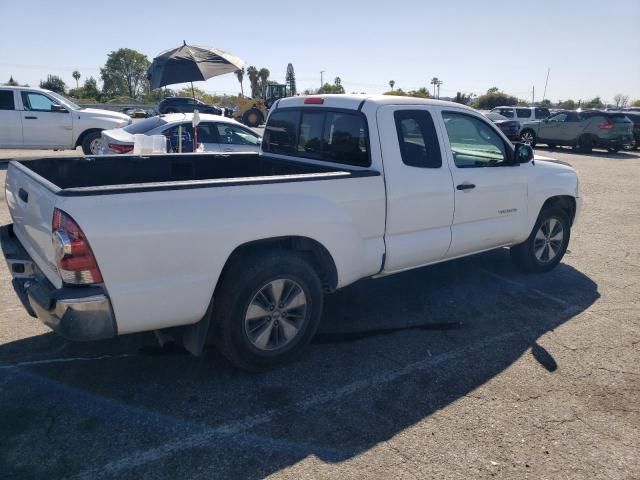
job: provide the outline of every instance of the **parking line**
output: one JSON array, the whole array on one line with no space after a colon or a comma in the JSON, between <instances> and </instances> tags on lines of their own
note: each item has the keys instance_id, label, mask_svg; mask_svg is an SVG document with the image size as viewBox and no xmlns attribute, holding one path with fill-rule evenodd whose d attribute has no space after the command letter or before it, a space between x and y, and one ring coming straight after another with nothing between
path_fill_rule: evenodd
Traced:
<instances>
[{"instance_id":1,"label":"parking line","mask_svg":"<svg viewBox=\"0 0 640 480\"><path fill-rule=\"evenodd\" d=\"M215 427L205 432L183 438L159 447L138 451L102 466L82 472L72 478L80 480L100 478L102 476L109 476L160 460L181 451L206 446L216 437L222 435L240 435L255 427L268 423L288 410L295 409L307 409L321 405L378 385L388 383L409 374L432 368L437 365L451 361L459 357L468 355L514 336L521 335L520 331L501 334L437 356L430 356L424 359L370 378L356 381L331 391L310 396L291 405L269 410L262 414L250 416Z\"/></svg>"},{"instance_id":2,"label":"parking line","mask_svg":"<svg viewBox=\"0 0 640 480\"><path fill-rule=\"evenodd\" d=\"M0 369L13 369L30 366L51 364L73 362L83 362L94 361L117 358L122 358L134 356L136 354L119 354L117 355L104 355L96 357L72 357L48 359L18 362L14 364L0 365Z\"/></svg>"}]
</instances>

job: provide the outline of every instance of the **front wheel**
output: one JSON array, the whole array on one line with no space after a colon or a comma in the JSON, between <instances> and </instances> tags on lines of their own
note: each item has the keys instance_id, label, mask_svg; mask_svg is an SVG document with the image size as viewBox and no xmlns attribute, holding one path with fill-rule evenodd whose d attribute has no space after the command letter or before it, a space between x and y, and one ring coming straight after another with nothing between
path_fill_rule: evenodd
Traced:
<instances>
[{"instance_id":1,"label":"front wheel","mask_svg":"<svg viewBox=\"0 0 640 480\"><path fill-rule=\"evenodd\" d=\"M567 249L570 237L570 221L565 211L559 208L553 207L543 210L540 214L529 237L525 242L510 249L511 256L515 264L524 271L534 273L546 272L554 268L562 259Z\"/></svg>"},{"instance_id":2,"label":"front wheel","mask_svg":"<svg viewBox=\"0 0 640 480\"><path fill-rule=\"evenodd\" d=\"M96 155L100 154L102 149L101 133L100 131L88 133L84 138L82 144L82 148L85 155Z\"/></svg>"},{"instance_id":3,"label":"front wheel","mask_svg":"<svg viewBox=\"0 0 640 480\"><path fill-rule=\"evenodd\" d=\"M213 320L214 341L223 355L237 367L250 371L263 371L281 364L296 356L308 343L315 333L319 323L323 304L322 286L319 277L305 256L299 253L277 250L254 255L250 258L232 262L226 270L214 297Z\"/></svg>"},{"instance_id":4,"label":"front wheel","mask_svg":"<svg viewBox=\"0 0 640 480\"><path fill-rule=\"evenodd\" d=\"M520 141L523 143L528 144L532 147L535 147L537 139L534 131L529 129L526 129L521 132L520 137Z\"/></svg>"},{"instance_id":5,"label":"front wheel","mask_svg":"<svg viewBox=\"0 0 640 480\"><path fill-rule=\"evenodd\" d=\"M245 112L242 118L244 124L248 126L253 128L257 127L261 124L263 120L263 116L261 112L256 108L252 108Z\"/></svg>"}]
</instances>

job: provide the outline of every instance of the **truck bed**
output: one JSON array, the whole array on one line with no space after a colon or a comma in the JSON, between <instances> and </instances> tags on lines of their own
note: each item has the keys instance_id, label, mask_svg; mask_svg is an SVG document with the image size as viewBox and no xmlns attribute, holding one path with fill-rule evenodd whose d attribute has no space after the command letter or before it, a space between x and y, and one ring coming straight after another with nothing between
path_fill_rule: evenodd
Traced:
<instances>
[{"instance_id":1,"label":"truck bed","mask_svg":"<svg viewBox=\"0 0 640 480\"><path fill-rule=\"evenodd\" d=\"M262 183L271 183L275 181L318 180L342 177L378 175L376 171L336 168L308 163L288 161L255 153L237 154L198 154L135 156L122 156L47 158L15 161L29 175L35 174L45 180L45 185L56 194L64 196L88 195L147 190L191 188L220 185Z\"/></svg>"}]
</instances>

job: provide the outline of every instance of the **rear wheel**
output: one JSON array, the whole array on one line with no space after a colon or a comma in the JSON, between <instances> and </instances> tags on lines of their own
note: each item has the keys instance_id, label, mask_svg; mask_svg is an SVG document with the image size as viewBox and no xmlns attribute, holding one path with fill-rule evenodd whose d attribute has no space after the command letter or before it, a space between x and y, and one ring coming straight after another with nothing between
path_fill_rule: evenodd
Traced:
<instances>
[{"instance_id":1,"label":"rear wheel","mask_svg":"<svg viewBox=\"0 0 640 480\"><path fill-rule=\"evenodd\" d=\"M591 136L586 134L579 137L577 144L577 150L583 153L591 153L593 149L593 140Z\"/></svg>"},{"instance_id":2,"label":"rear wheel","mask_svg":"<svg viewBox=\"0 0 640 480\"><path fill-rule=\"evenodd\" d=\"M257 127L264 121L262 113L259 110L255 108L251 108L244 113L242 119L244 124L250 127Z\"/></svg>"},{"instance_id":3,"label":"rear wheel","mask_svg":"<svg viewBox=\"0 0 640 480\"><path fill-rule=\"evenodd\" d=\"M536 135L534 131L530 129L524 129L520 134L520 141L526 144L528 144L532 147L535 147L537 138L536 139Z\"/></svg>"},{"instance_id":4,"label":"rear wheel","mask_svg":"<svg viewBox=\"0 0 640 480\"><path fill-rule=\"evenodd\" d=\"M101 137L101 132L97 131L88 133L83 139L82 146L83 151L85 155L97 155L101 153L102 144Z\"/></svg>"},{"instance_id":5,"label":"rear wheel","mask_svg":"<svg viewBox=\"0 0 640 480\"><path fill-rule=\"evenodd\" d=\"M510 249L511 256L515 264L522 270L534 273L545 272L554 268L562 259L566 251L570 237L570 221L565 211L556 207L551 207L541 212L528 239L520 245L515 246Z\"/></svg>"},{"instance_id":6,"label":"rear wheel","mask_svg":"<svg viewBox=\"0 0 640 480\"><path fill-rule=\"evenodd\" d=\"M213 313L214 341L223 355L239 368L250 371L262 371L276 366L296 356L308 343L315 333L320 320L323 302L322 288L320 279L308 260L301 253L275 250L233 262L227 269L216 292Z\"/></svg>"}]
</instances>

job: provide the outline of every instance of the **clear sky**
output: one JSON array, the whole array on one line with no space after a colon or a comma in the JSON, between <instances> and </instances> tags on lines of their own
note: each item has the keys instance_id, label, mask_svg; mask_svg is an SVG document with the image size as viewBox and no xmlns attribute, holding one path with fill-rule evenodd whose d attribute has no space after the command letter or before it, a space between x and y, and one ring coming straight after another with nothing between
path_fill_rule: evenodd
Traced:
<instances>
[{"instance_id":1,"label":"clear sky","mask_svg":"<svg viewBox=\"0 0 640 480\"><path fill-rule=\"evenodd\" d=\"M640 99L640 0L537 0L526 2L488 0L390 1L333 0L294 2L274 0L154 2L133 0L67 1L0 0L0 82L6 82L11 74L18 82L36 85L50 73L61 76L70 87L76 85L70 73L77 68L84 77L98 76L109 52L122 47L134 48L152 58L161 51L186 43L216 47L235 54L251 65L269 68L272 79L283 83L287 62L294 65L299 90L319 87L321 69L327 81L339 76L347 92L379 93L388 90L388 80L395 80L396 86L408 90L428 85L434 75L444 81L440 96L454 96L456 91L482 93L493 86L529 101L534 84L538 101L542 97L547 69L551 68L547 99L587 99L598 95L609 101L619 92ZM235 75L228 74L197 85L207 92L235 94L240 90Z\"/></svg>"}]
</instances>

